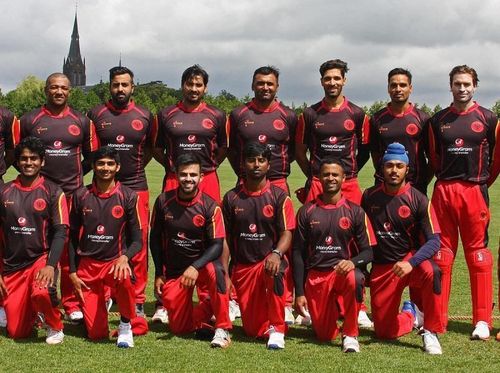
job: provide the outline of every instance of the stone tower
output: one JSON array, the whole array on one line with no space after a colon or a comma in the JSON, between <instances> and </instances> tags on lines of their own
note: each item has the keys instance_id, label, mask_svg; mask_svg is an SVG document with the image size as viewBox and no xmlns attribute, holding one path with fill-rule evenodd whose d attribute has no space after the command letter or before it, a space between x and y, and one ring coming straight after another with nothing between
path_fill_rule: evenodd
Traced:
<instances>
[{"instance_id":1,"label":"stone tower","mask_svg":"<svg viewBox=\"0 0 500 373\"><path fill-rule=\"evenodd\" d=\"M77 14L75 12L75 16L73 30L71 37L71 42L68 57L64 59L63 68L63 72L69 79L73 87L78 86L86 86L86 72L85 59L82 60L80 51L79 38L77 18Z\"/></svg>"}]
</instances>

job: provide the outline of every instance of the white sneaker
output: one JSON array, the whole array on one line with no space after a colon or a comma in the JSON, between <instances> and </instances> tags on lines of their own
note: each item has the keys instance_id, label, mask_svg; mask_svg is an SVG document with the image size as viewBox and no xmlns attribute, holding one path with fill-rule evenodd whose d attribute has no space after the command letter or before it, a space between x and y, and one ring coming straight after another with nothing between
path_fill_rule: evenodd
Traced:
<instances>
[{"instance_id":1,"label":"white sneaker","mask_svg":"<svg viewBox=\"0 0 500 373\"><path fill-rule=\"evenodd\" d=\"M50 345L60 344L63 343L64 338L64 334L62 330L55 330L49 327L48 326L47 331L46 343Z\"/></svg>"},{"instance_id":2,"label":"white sneaker","mask_svg":"<svg viewBox=\"0 0 500 373\"><path fill-rule=\"evenodd\" d=\"M414 304L415 314L414 324L414 328L418 330L424 326L424 313L420 310L416 304Z\"/></svg>"},{"instance_id":3,"label":"white sneaker","mask_svg":"<svg viewBox=\"0 0 500 373\"><path fill-rule=\"evenodd\" d=\"M267 343L267 348L270 349L274 350L279 349L284 349L285 345L284 337L284 333L276 332L274 326L271 326L269 330L269 339Z\"/></svg>"},{"instance_id":4,"label":"white sneaker","mask_svg":"<svg viewBox=\"0 0 500 373\"><path fill-rule=\"evenodd\" d=\"M118 332L117 347L122 348L130 348L134 347L134 345L132 329L130 322L126 323L120 322L118 329Z\"/></svg>"},{"instance_id":5,"label":"white sneaker","mask_svg":"<svg viewBox=\"0 0 500 373\"><path fill-rule=\"evenodd\" d=\"M155 322L160 322L164 324L168 324L169 320L168 317L168 313L166 309L162 306L156 308L154 315L152 317L152 321Z\"/></svg>"},{"instance_id":6,"label":"white sneaker","mask_svg":"<svg viewBox=\"0 0 500 373\"><path fill-rule=\"evenodd\" d=\"M230 335L229 335L228 331L221 328L217 328L216 330L215 328L215 333L213 338L211 342L211 347L218 348L226 348L230 345L231 341Z\"/></svg>"},{"instance_id":7,"label":"white sneaker","mask_svg":"<svg viewBox=\"0 0 500 373\"><path fill-rule=\"evenodd\" d=\"M424 329L424 332L422 333L423 347L424 351L429 354L434 355L441 355L442 353L442 349L440 343L436 334Z\"/></svg>"},{"instance_id":8,"label":"white sneaker","mask_svg":"<svg viewBox=\"0 0 500 373\"><path fill-rule=\"evenodd\" d=\"M342 348L343 352L348 353L358 353L360 352L360 348L359 343L357 339L357 337L344 336L343 339L342 344Z\"/></svg>"},{"instance_id":9,"label":"white sneaker","mask_svg":"<svg viewBox=\"0 0 500 373\"><path fill-rule=\"evenodd\" d=\"M367 314L364 310L360 310L358 314L358 327L361 328L365 329L369 329L373 327L373 323L369 318Z\"/></svg>"},{"instance_id":10,"label":"white sneaker","mask_svg":"<svg viewBox=\"0 0 500 373\"><path fill-rule=\"evenodd\" d=\"M285 323L289 325L293 325L295 321L295 318L293 314L293 308L290 306L286 306L285 309Z\"/></svg>"},{"instance_id":11,"label":"white sneaker","mask_svg":"<svg viewBox=\"0 0 500 373\"><path fill-rule=\"evenodd\" d=\"M0 307L0 327L1 327L5 328L7 325L7 320L6 313L4 307Z\"/></svg>"},{"instance_id":12,"label":"white sneaker","mask_svg":"<svg viewBox=\"0 0 500 373\"><path fill-rule=\"evenodd\" d=\"M83 321L83 315L82 311L74 311L65 317L70 321L76 323Z\"/></svg>"},{"instance_id":13,"label":"white sneaker","mask_svg":"<svg viewBox=\"0 0 500 373\"><path fill-rule=\"evenodd\" d=\"M240 312L239 304L234 300L230 300L229 303L229 316L231 321L233 321L237 318L241 318L241 310Z\"/></svg>"},{"instance_id":14,"label":"white sneaker","mask_svg":"<svg viewBox=\"0 0 500 373\"><path fill-rule=\"evenodd\" d=\"M478 321L476 324L474 331L472 332L471 339L474 340L488 340L490 336L490 332L488 323L484 321Z\"/></svg>"},{"instance_id":15,"label":"white sneaker","mask_svg":"<svg viewBox=\"0 0 500 373\"><path fill-rule=\"evenodd\" d=\"M295 324L301 325L304 326L311 326L312 324L312 320L310 315L308 311L304 310L305 317L299 314L295 320Z\"/></svg>"}]
</instances>

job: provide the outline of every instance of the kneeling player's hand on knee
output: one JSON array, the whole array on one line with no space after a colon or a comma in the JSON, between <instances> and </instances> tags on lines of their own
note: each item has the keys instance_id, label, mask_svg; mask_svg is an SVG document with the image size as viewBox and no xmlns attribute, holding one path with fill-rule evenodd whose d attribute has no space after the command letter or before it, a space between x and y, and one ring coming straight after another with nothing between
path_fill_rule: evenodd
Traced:
<instances>
[{"instance_id":1,"label":"kneeling player's hand on knee","mask_svg":"<svg viewBox=\"0 0 500 373\"><path fill-rule=\"evenodd\" d=\"M189 266L184 272L181 277L180 281L182 286L188 288L193 287L196 283L196 281L198 277L198 270L192 266Z\"/></svg>"},{"instance_id":2,"label":"kneeling player's hand on knee","mask_svg":"<svg viewBox=\"0 0 500 373\"><path fill-rule=\"evenodd\" d=\"M41 269L36 273L35 278L36 285L40 288L45 288L48 286L52 286L54 282L54 267L47 265Z\"/></svg>"},{"instance_id":3,"label":"kneeling player's hand on knee","mask_svg":"<svg viewBox=\"0 0 500 373\"><path fill-rule=\"evenodd\" d=\"M334 268L335 271L339 274L345 276L351 271L355 268L355 266L353 262L349 260L341 260Z\"/></svg>"},{"instance_id":4,"label":"kneeling player's hand on knee","mask_svg":"<svg viewBox=\"0 0 500 373\"><path fill-rule=\"evenodd\" d=\"M394 274L401 278L407 275L411 272L413 268L411 264L407 261L402 261L395 263L392 270Z\"/></svg>"},{"instance_id":5,"label":"kneeling player's hand on knee","mask_svg":"<svg viewBox=\"0 0 500 373\"><path fill-rule=\"evenodd\" d=\"M126 255L122 255L118 258L117 258L114 264L111 268L109 272L109 273L113 273L113 275L114 279L123 280L121 279L126 279L130 276L132 275L132 271L128 263L128 259Z\"/></svg>"},{"instance_id":6,"label":"kneeling player's hand on knee","mask_svg":"<svg viewBox=\"0 0 500 373\"><path fill-rule=\"evenodd\" d=\"M89 290L90 288L86 285L84 281L83 281L77 276L76 272L74 272L69 274L70 280L71 280L73 285L74 291L81 303L84 303L84 298L82 288Z\"/></svg>"}]
</instances>

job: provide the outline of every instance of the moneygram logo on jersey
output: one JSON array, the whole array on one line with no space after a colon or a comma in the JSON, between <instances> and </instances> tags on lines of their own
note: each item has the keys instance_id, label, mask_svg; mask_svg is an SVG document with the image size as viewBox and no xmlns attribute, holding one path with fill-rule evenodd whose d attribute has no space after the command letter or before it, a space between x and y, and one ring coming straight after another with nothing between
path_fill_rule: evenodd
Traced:
<instances>
[{"instance_id":1,"label":"moneygram logo on jersey","mask_svg":"<svg viewBox=\"0 0 500 373\"><path fill-rule=\"evenodd\" d=\"M10 228L14 233L15 234L28 235L32 235L32 233L36 231L36 227L28 227L28 220L24 217L18 217L17 222L18 226L11 226Z\"/></svg>"},{"instance_id":2,"label":"moneygram logo on jersey","mask_svg":"<svg viewBox=\"0 0 500 373\"><path fill-rule=\"evenodd\" d=\"M337 253L341 250L341 246L335 245L334 244L334 239L332 235L327 235L324 240L324 244L322 245L316 245L315 250L323 254L333 254Z\"/></svg>"},{"instance_id":3,"label":"moneygram logo on jersey","mask_svg":"<svg viewBox=\"0 0 500 373\"><path fill-rule=\"evenodd\" d=\"M248 231L251 233L244 232L240 232L240 238L241 238L247 241L262 241L266 237L266 233L260 233L259 234L257 225L253 223L250 223L248 227Z\"/></svg>"},{"instance_id":4,"label":"moneygram logo on jersey","mask_svg":"<svg viewBox=\"0 0 500 373\"><path fill-rule=\"evenodd\" d=\"M63 148L63 142L60 140L55 140L51 146L46 147L45 152L49 157L61 157L61 156L65 157L70 156L71 152L70 150L66 149Z\"/></svg>"},{"instance_id":5,"label":"moneygram logo on jersey","mask_svg":"<svg viewBox=\"0 0 500 373\"><path fill-rule=\"evenodd\" d=\"M198 142L199 140L198 136L194 134L190 134L185 138L186 140L180 142L179 145L180 148L187 151L199 151L205 148L207 146L203 143Z\"/></svg>"},{"instance_id":6,"label":"moneygram logo on jersey","mask_svg":"<svg viewBox=\"0 0 500 373\"><path fill-rule=\"evenodd\" d=\"M321 149L325 151L332 152L341 152L346 148L346 144L339 144L339 138L336 136L329 136L329 137L322 140L320 144Z\"/></svg>"},{"instance_id":7,"label":"moneygram logo on jersey","mask_svg":"<svg viewBox=\"0 0 500 373\"><path fill-rule=\"evenodd\" d=\"M106 145L117 150L118 151L127 151L131 150L134 146L133 144L126 143L127 139L125 135L120 134L116 136L115 141L116 142L110 143Z\"/></svg>"},{"instance_id":8,"label":"moneygram logo on jersey","mask_svg":"<svg viewBox=\"0 0 500 373\"><path fill-rule=\"evenodd\" d=\"M453 154L454 155L466 155L470 154L473 150L472 147L464 147L465 143L464 139L462 138L456 138L454 141L453 145L449 146L447 149L448 152Z\"/></svg>"},{"instance_id":9,"label":"moneygram logo on jersey","mask_svg":"<svg viewBox=\"0 0 500 373\"><path fill-rule=\"evenodd\" d=\"M114 236L112 235L105 235L106 231L106 229L104 225L101 224L96 227L96 234L88 234L87 237L91 242L98 243L108 243L114 240Z\"/></svg>"}]
</instances>

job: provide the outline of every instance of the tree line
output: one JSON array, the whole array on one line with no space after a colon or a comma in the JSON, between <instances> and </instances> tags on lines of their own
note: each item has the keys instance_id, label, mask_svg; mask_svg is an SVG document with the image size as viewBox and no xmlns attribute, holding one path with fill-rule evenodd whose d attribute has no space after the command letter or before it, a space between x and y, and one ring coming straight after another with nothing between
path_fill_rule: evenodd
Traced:
<instances>
[{"instance_id":1,"label":"tree line","mask_svg":"<svg viewBox=\"0 0 500 373\"><path fill-rule=\"evenodd\" d=\"M45 101L44 87L45 81L31 75L25 78L16 88L4 95L0 90L0 105L5 106L19 117L23 114L43 105ZM166 106L174 104L182 99L182 93L180 89L174 89L159 81L136 85L134 93L134 100L139 104L144 106L154 113L158 112ZM110 99L108 82L101 82L91 87L83 89L78 87L72 89L69 99L70 105L83 113L87 113L93 107ZM249 95L239 98L224 89L216 95L206 94L205 101L229 113L236 107L252 99ZM365 113L372 115L387 105L387 101L378 100L370 106L364 106ZM443 108L439 105L431 107L425 104L414 104L425 112L432 115ZM292 105L292 109L299 114L309 105L304 103L299 106ZM490 109L500 117L500 100Z\"/></svg>"}]
</instances>

